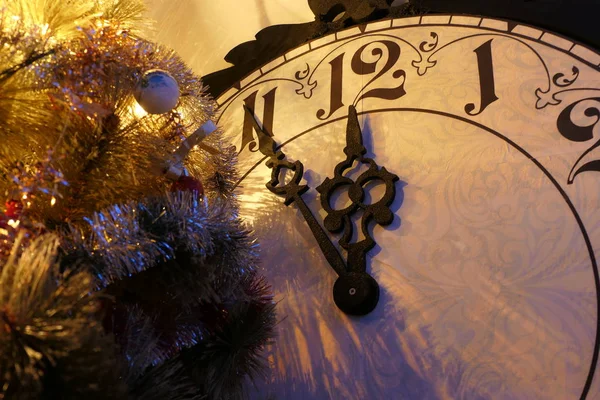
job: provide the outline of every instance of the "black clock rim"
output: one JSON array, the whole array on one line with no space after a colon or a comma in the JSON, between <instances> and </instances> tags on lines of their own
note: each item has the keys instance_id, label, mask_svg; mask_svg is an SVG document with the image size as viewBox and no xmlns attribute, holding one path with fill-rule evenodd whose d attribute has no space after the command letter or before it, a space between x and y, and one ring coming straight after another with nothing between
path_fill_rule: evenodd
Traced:
<instances>
[{"instance_id":1,"label":"black clock rim","mask_svg":"<svg viewBox=\"0 0 600 400\"><path fill-rule=\"evenodd\" d=\"M357 112L357 115L382 113L391 112L413 112L437 115L461 121L479 128L490 133L504 141L522 154L539 168L556 188L571 211L578 225L585 242L593 269L596 294L596 329L595 340L592 359L587 378L580 397L581 400L586 399L592 384L598 362L600 350L600 275L594 251L586 229L580 216L567 194L557 181L542 164L525 150L513 141L499 132L484 125L461 116L436 110L413 108L401 108L395 107ZM336 122L347 119L345 115L314 126L294 136L277 146L276 151L297 139L315 130ZM236 183L234 189L238 187L247 176L255 169L266 161L267 157L263 157L244 173Z\"/></svg>"}]
</instances>

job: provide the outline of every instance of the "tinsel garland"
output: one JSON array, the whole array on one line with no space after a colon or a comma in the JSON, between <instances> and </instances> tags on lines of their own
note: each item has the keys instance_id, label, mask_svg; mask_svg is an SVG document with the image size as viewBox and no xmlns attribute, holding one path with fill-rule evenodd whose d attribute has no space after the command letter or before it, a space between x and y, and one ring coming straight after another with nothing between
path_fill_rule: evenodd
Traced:
<instances>
[{"instance_id":1,"label":"tinsel garland","mask_svg":"<svg viewBox=\"0 0 600 400\"><path fill-rule=\"evenodd\" d=\"M264 375L266 360L259 355L262 347L272 339L275 322L275 305L272 300L269 288L264 279L255 274L248 274L245 278L243 295L251 299L242 302L232 299L221 304L222 310L212 310L212 314L218 314L217 322L196 345L184 349L176 356L160 364L150 367L142 375L131 374L128 382L132 395L140 399L211 399L236 400L246 398L244 394L245 377L252 379Z\"/></svg>"},{"instance_id":2,"label":"tinsel garland","mask_svg":"<svg viewBox=\"0 0 600 400\"><path fill-rule=\"evenodd\" d=\"M110 208L96 213L88 219L86 228L72 226L59 237L50 234L39 237L19 256L16 250L3 268L0 277L3 330L7 335L0 334L1 374L9 384L4 393L16 396L28 388L21 398L43 398L45 393L60 393L68 398L90 390L103 380L112 379L113 399L129 393L130 398L194 398L233 399L240 398L245 377L258 375L265 366L259 352L273 335L275 320L274 306L267 283L256 273L257 255L255 243L226 200L214 199L211 204L191 193L176 192ZM108 312L104 319L104 332L100 320L101 311ZM109 371L119 371L120 381ZM73 306L81 303L81 312ZM40 396L32 396L34 387ZM170 299L166 306L161 299ZM58 335L55 340L48 332Z\"/></svg>"},{"instance_id":3,"label":"tinsel garland","mask_svg":"<svg viewBox=\"0 0 600 400\"><path fill-rule=\"evenodd\" d=\"M7 206L0 220L0 399L238 399L244 397L244 382L263 371L262 347L274 336L275 306L267 284L258 272L257 244L237 216L237 203L232 191L237 180L235 150L216 132L204 140L215 152L193 149L184 164L192 178L202 180L206 195L199 199L192 193L164 193L170 183L164 177L165 162L186 137L214 115L216 106L197 77L172 50L140 38L146 25L140 0L0 0L0 188ZM137 108L133 93L139 78L150 69L162 69L175 78L181 92L177 106L162 115L150 115Z\"/></svg>"},{"instance_id":4,"label":"tinsel garland","mask_svg":"<svg viewBox=\"0 0 600 400\"><path fill-rule=\"evenodd\" d=\"M63 234L64 264L71 265L75 262L90 265L97 280L98 287L102 288L162 263L176 260L176 254L189 254L188 263L202 265L202 270L188 265L171 265L169 273L184 277L188 269L197 275L223 281L238 280L254 269L258 262L257 248L253 238L236 215L237 210L227 201L217 198L211 201L200 199L190 192L173 192L139 201L113 206L84 218L84 227L72 226ZM211 295L209 288L195 287L194 296L201 300L208 299ZM165 275L162 280L170 280Z\"/></svg>"},{"instance_id":5,"label":"tinsel garland","mask_svg":"<svg viewBox=\"0 0 600 400\"><path fill-rule=\"evenodd\" d=\"M22 66L4 82L0 81L0 115L3 119L0 130L4 140L0 144L0 170L10 170L17 163L34 164L39 156L51 148L54 154L54 167L62 172L69 185L51 208L45 200L32 199L29 212L36 219L52 226L66 220L76 223L84 216L115 203L114 198L122 201L138 199L149 194L159 194L166 184L162 173L167 158L185 137L214 115L216 103L206 95L201 81L172 50L140 38L133 28L141 16L140 2L135 0L89 1L71 1L78 12L64 10L67 6L59 0L38 0L46 11L20 18L18 24L11 23L0 35L0 44L4 43L3 53L6 57L0 56L0 75L18 65ZM144 72L152 69L166 70L178 81L181 97L176 108L166 114L153 115L143 112L136 103L133 95L137 83ZM215 133L206 139L206 144L219 150L220 154L210 154L194 148L185 164L192 175L207 181L208 189L217 189L221 195L232 186L231 152ZM20 8L12 5L4 11L2 22L13 21L9 13ZM13 190L9 181L0 181L0 192ZM33 11L28 1L20 0L23 9ZM73 18L69 30L64 20ZM35 24L30 21L47 21Z\"/></svg>"},{"instance_id":6,"label":"tinsel garland","mask_svg":"<svg viewBox=\"0 0 600 400\"><path fill-rule=\"evenodd\" d=\"M199 199L191 193L175 192L137 202L111 207L86 219L86 228L73 227L63 235L63 268L72 268L76 265L90 271L95 278L95 286L116 301L108 303L109 331L115 334L129 363L127 369L135 391L141 390L139 380L144 382L154 376L169 375L176 358L195 384L188 382L182 392L187 392L193 386L202 393L212 393L214 398L233 398L241 392L242 376L255 376L265 367L259 352L273 334L275 321L274 305L267 284L256 272L258 257L256 245L228 201L217 198L211 201ZM148 378L142 372L148 368L152 371ZM157 300L169 298L169 304Z\"/></svg>"}]
</instances>

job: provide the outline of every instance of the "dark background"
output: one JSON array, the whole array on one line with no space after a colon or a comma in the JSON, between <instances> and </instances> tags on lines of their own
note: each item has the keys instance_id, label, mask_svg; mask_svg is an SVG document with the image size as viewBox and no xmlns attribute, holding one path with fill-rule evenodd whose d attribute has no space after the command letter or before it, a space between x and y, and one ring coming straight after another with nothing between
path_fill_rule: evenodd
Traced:
<instances>
[{"instance_id":1,"label":"dark background","mask_svg":"<svg viewBox=\"0 0 600 400\"><path fill-rule=\"evenodd\" d=\"M455 0L422 0L423 5L432 12L443 13L465 13L510 19L538 26L564 35L595 48L600 48L600 0Z\"/></svg>"}]
</instances>

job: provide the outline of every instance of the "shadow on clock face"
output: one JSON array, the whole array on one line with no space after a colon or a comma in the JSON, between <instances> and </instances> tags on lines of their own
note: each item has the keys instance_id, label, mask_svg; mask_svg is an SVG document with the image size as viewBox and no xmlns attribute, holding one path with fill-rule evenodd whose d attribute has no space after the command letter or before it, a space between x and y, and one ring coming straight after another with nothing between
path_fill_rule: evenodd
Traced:
<instances>
[{"instance_id":1,"label":"shadow on clock face","mask_svg":"<svg viewBox=\"0 0 600 400\"><path fill-rule=\"evenodd\" d=\"M591 362L595 331L595 293L593 273L585 241L570 208L552 182L530 159L496 136L467 123L420 112L371 114L366 125L365 145L378 163L399 176L397 201L391 207L396 216L392 225L372 229L378 248L371 254L368 270L381 286L381 299L375 311L361 318L347 317L332 302L331 289L337 277L326 262L301 214L264 189L268 169L257 169L243 181L244 194L240 196L242 216L248 220L261 242L264 273L272 284L279 302L278 339L266 352L271 368L268 379L258 384L257 398L272 393L284 399L377 399L389 398L428 399L532 399L578 398ZM306 135L286 145L283 149L290 159L300 159L311 170L304 176L312 187L330 174L343 155L345 121L321 128L319 142ZM571 163L557 151L537 159L548 171L567 174ZM306 194L305 201L322 222L317 195L313 189ZM520 143L534 149L539 142L536 136L521 135ZM370 128L382 138L376 141L368 140ZM556 176L557 181L566 181L566 176Z\"/></svg>"},{"instance_id":2,"label":"shadow on clock face","mask_svg":"<svg viewBox=\"0 0 600 400\"><path fill-rule=\"evenodd\" d=\"M381 384L414 398L427 399L437 398L435 390L427 381L413 370L404 353L403 343L398 341L398 335L406 330L406 322L398 305L386 289L382 288L378 306L374 311L364 317L348 317L333 305L331 290L336 278L335 273L324 265L321 254L316 247L292 258L285 248L297 246L306 249L314 239L308 227L300 223L293 229L275 223L269 232L257 231L258 236L278 238L281 245L262 247L262 256L270 262L263 267L275 273L270 275L271 283L277 287L286 287L285 293L279 292L277 300L284 306L280 308L280 328L277 339L277 343L294 343L295 346L275 345L267 350L266 356L272 366L291 371L290 375L276 373L265 382L259 382L254 399L269 398L269 394L285 394L285 399L350 399L369 398L369 377L375 372ZM278 199L274 198L269 212L261 217L273 221L303 221L302 216L292 208L282 206ZM377 362L394 358L393 369ZM366 330L374 335L366 339L361 332ZM428 341L428 333L423 330L421 340ZM373 357L365 357L365 352L372 352Z\"/></svg>"},{"instance_id":3,"label":"shadow on clock face","mask_svg":"<svg viewBox=\"0 0 600 400\"><path fill-rule=\"evenodd\" d=\"M280 323L276 343L267 349L265 356L271 367L271 374L266 381L257 382L257 390L252 398L265 399L284 393L286 399L375 399L385 395L419 399L445 399L440 392L440 379L449 385L458 384L468 366L456 351L448 349L440 354L438 350L439 344L430 325L424 324L415 329L408 327L416 313L412 307L398 302L397 290L402 290L401 276L386 276L390 271L376 275L377 279L385 278L399 286L394 292L382 285L379 303L374 311L363 317L347 316L334 306L331 291L336 276L323 261L323 256L312 243L314 239L309 229L302 223L303 217L293 208L284 206L273 197L270 211L260 217L273 221L297 221L293 228L274 223L267 233L256 225L258 237L273 239L262 249L263 258L270 261L262 266L269 271L269 278L278 293ZM469 388L467 398L476 400L489 398L485 394L494 384L494 378L502 385L502 375L481 377L486 380L485 389ZM305 248L303 254L290 254L288 249Z\"/></svg>"}]
</instances>

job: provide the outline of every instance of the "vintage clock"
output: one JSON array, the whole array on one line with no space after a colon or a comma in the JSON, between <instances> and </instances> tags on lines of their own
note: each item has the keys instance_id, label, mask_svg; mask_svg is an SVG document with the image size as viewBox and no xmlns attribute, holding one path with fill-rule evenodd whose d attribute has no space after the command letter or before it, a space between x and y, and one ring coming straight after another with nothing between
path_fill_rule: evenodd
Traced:
<instances>
[{"instance_id":1,"label":"vintage clock","mask_svg":"<svg viewBox=\"0 0 600 400\"><path fill-rule=\"evenodd\" d=\"M279 300L279 338L267 354L272 374L258 387L278 398L389 399L600 399L600 378L597 371L599 286L597 256L600 245L600 55L582 45L542 29L508 21L464 15L433 15L380 21L350 28L306 43L256 70L218 98L221 125L237 149L241 174L237 189L242 214L260 240L265 271Z\"/></svg>"}]
</instances>

